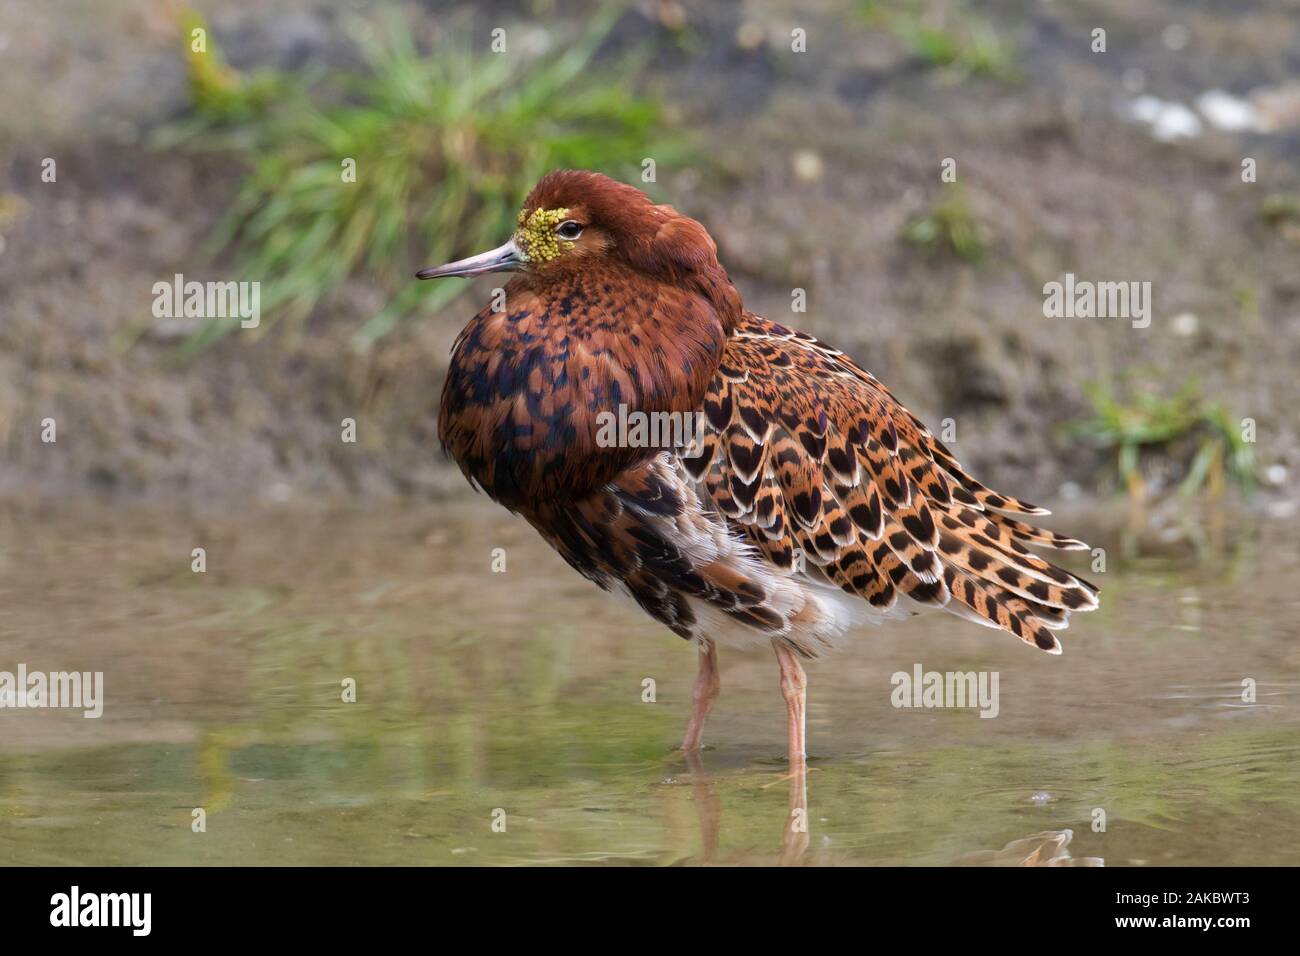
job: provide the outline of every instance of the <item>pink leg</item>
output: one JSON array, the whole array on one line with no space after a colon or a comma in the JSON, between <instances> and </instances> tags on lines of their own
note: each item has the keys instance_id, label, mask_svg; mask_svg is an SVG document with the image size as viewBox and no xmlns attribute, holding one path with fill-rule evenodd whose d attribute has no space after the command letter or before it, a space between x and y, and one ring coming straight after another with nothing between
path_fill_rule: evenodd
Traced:
<instances>
[{"instance_id":1,"label":"pink leg","mask_svg":"<svg viewBox=\"0 0 1300 956\"><path fill-rule=\"evenodd\" d=\"M787 645L779 641L773 641L781 673L780 687L786 702L788 721L788 754L791 774L802 772L806 765L805 730L806 688L806 676L795 652Z\"/></svg>"},{"instance_id":2,"label":"pink leg","mask_svg":"<svg viewBox=\"0 0 1300 956\"><path fill-rule=\"evenodd\" d=\"M705 721L720 690L720 680L717 663L716 649L712 643L701 644L699 658L699 668L693 691L693 706L681 747L686 752L698 751L700 745Z\"/></svg>"},{"instance_id":3,"label":"pink leg","mask_svg":"<svg viewBox=\"0 0 1300 956\"><path fill-rule=\"evenodd\" d=\"M806 676L795 652L782 642L773 641L781 673L781 689L787 705L788 727L788 756L790 773L789 812L784 831L781 864L786 865L796 863L808 848L809 842L806 771L805 724L806 700Z\"/></svg>"}]
</instances>

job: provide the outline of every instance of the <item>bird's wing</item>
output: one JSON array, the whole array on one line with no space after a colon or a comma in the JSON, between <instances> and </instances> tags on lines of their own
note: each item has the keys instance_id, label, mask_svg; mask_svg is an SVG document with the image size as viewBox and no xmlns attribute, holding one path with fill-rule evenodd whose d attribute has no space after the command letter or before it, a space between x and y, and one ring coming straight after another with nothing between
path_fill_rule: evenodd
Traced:
<instances>
[{"instance_id":1,"label":"bird's wing","mask_svg":"<svg viewBox=\"0 0 1300 956\"><path fill-rule=\"evenodd\" d=\"M700 455L683 457L682 464L699 483L706 500L747 535L767 559L780 567L827 580L885 612L899 602L941 607L985 625L1009 631L1027 643L1057 654L1061 646L1051 631L1065 626L1070 611L1096 608L1098 588L1034 555L1026 545L1065 549L1086 548L1083 543L1034 526L1012 515L1044 515L1047 511L989 489L964 472L949 450L875 378L838 351L807 335L750 315L727 343L719 370L705 398Z\"/></svg>"},{"instance_id":2,"label":"bird's wing","mask_svg":"<svg viewBox=\"0 0 1300 956\"><path fill-rule=\"evenodd\" d=\"M724 631L739 630L755 641L784 635L806 654L816 655L821 632L833 628L820 607L792 577L780 573L700 499L695 485L682 471L671 452L662 452L625 470L599 492L578 498L536 503L521 512L572 567L604 589L626 593L648 613L684 638L715 639Z\"/></svg>"}]
</instances>

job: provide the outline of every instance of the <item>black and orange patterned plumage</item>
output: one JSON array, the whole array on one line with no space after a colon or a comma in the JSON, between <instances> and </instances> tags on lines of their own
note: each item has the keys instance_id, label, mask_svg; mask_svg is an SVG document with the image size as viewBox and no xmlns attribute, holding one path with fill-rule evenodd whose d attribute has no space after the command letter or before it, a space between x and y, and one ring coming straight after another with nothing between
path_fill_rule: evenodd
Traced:
<instances>
[{"instance_id":1,"label":"black and orange patterned plumage","mask_svg":"<svg viewBox=\"0 0 1300 956\"><path fill-rule=\"evenodd\" d=\"M511 271L502 308L478 313L456 340L439 410L439 438L472 483L529 522L576 570L606 590L624 592L657 621L701 646L701 672L685 748L694 749L717 687L715 646L771 643L777 652L791 723L791 761L802 762L804 677L799 657L819 657L861 626L931 608L945 609L1055 654L1070 612L1096 608L1098 588L1036 556L1029 547L1069 549L1085 546L1021 520L1046 511L990 490L965 472L947 448L877 380L842 353L803 333L747 312L703 226L627 185L584 171L559 171L542 178L524 203L515 235L498 250L419 274L424 278ZM601 442L600 423L621 410L691 416L700 425L689 448Z\"/></svg>"}]
</instances>

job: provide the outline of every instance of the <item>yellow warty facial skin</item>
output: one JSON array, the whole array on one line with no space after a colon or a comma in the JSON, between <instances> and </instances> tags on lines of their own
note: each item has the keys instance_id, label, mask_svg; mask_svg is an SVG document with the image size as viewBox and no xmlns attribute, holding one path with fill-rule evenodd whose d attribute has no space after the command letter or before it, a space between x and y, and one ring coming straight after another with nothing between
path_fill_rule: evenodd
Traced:
<instances>
[{"instance_id":1,"label":"yellow warty facial skin","mask_svg":"<svg viewBox=\"0 0 1300 956\"><path fill-rule=\"evenodd\" d=\"M568 208L547 210L538 209L526 218L522 209L518 216L519 227L515 235L515 242L520 251L521 258L526 262L541 263L555 259L564 251L572 247L574 243L555 237L554 228L568 217Z\"/></svg>"}]
</instances>

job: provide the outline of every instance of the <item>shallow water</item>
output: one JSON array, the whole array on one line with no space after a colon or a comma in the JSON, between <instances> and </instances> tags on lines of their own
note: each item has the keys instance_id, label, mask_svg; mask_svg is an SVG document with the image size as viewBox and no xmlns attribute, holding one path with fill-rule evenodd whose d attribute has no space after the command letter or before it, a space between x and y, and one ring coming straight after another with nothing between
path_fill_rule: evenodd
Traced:
<instances>
[{"instance_id":1,"label":"shallow water","mask_svg":"<svg viewBox=\"0 0 1300 956\"><path fill-rule=\"evenodd\" d=\"M687 644L572 573L520 520L468 496L415 507L250 509L242 514L150 508L6 505L0 512L0 669L103 671L106 701L99 720L60 710L0 710L0 864L346 864L729 863L908 864L1300 864L1300 589L1300 529L1235 517L1203 533L1117 534L1107 516L1074 515L1056 525L1108 548L1101 609L1063 632L1064 656L1036 654L1010 637L937 614L859 635L842 655L810 666L807 851L782 854L788 814L783 707L771 654L721 654L723 688L698 766L673 753L689 704L696 657ZM893 708L891 674L924 670L999 672L999 715L986 720L971 710ZM206 548L207 573L191 572L192 548ZM1257 681L1257 703L1242 703L1242 679ZM356 703L341 700L344 679L356 679ZM504 549L506 572L492 573L493 548ZM192 832L193 809L205 810L206 832ZM642 701L645 679L654 680L655 702ZM493 831L494 811L504 811L505 832ZM1096 809L1105 811L1105 832L1093 830Z\"/></svg>"}]
</instances>

